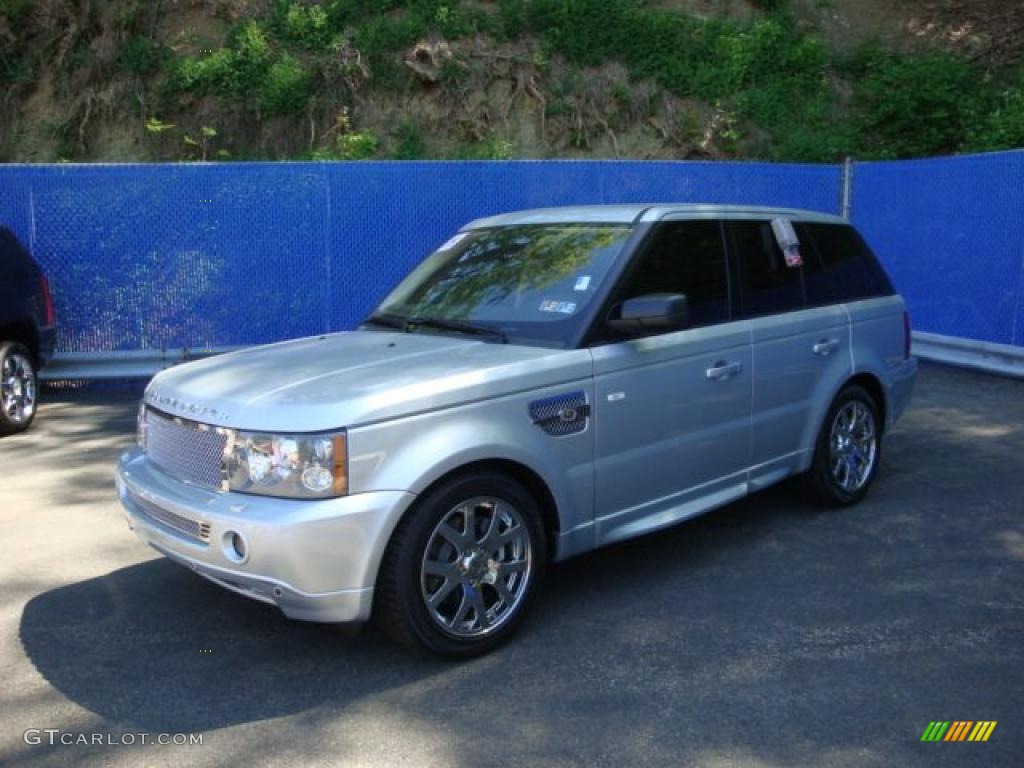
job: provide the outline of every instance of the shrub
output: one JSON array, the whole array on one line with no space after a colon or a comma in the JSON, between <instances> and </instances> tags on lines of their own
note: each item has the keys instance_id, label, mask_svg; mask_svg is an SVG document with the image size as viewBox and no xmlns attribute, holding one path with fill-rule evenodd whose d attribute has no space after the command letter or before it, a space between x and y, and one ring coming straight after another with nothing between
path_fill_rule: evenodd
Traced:
<instances>
[{"instance_id":1,"label":"shrub","mask_svg":"<svg viewBox=\"0 0 1024 768\"><path fill-rule=\"evenodd\" d=\"M369 131L344 134L338 138L337 143L339 160L365 160L373 158L376 154L378 149L378 141L375 135Z\"/></svg>"},{"instance_id":2,"label":"shrub","mask_svg":"<svg viewBox=\"0 0 1024 768\"><path fill-rule=\"evenodd\" d=\"M209 55L196 57L184 57L175 62L170 78L170 85L177 90L202 93L213 92L228 94L242 93L241 83L236 66L236 56L231 49L220 49Z\"/></svg>"},{"instance_id":3,"label":"shrub","mask_svg":"<svg viewBox=\"0 0 1024 768\"><path fill-rule=\"evenodd\" d=\"M479 160L511 160L514 156L514 144L493 134L481 140L460 146L455 154L456 159Z\"/></svg>"},{"instance_id":4,"label":"shrub","mask_svg":"<svg viewBox=\"0 0 1024 768\"><path fill-rule=\"evenodd\" d=\"M396 133L396 147L394 155L396 159L405 160L415 160L424 157L426 150L426 143L422 131L418 125L410 120L406 120L399 127Z\"/></svg>"},{"instance_id":5,"label":"shrub","mask_svg":"<svg viewBox=\"0 0 1024 768\"><path fill-rule=\"evenodd\" d=\"M355 42L358 48L371 57L404 49L413 44L426 33L427 27L419 19L407 17L396 18L385 16L378 16L370 19L357 27L355 33Z\"/></svg>"},{"instance_id":6,"label":"shrub","mask_svg":"<svg viewBox=\"0 0 1024 768\"><path fill-rule=\"evenodd\" d=\"M981 72L960 56L936 51L915 54L875 53L862 62L854 97L854 124L859 136L859 152L866 157L899 158L954 153L961 148L972 118L982 105L986 88Z\"/></svg>"},{"instance_id":7,"label":"shrub","mask_svg":"<svg viewBox=\"0 0 1024 768\"><path fill-rule=\"evenodd\" d=\"M258 102L261 109L270 114L287 114L302 111L308 104L313 95L313 79L299 61L286 52L271 64L267 71L265 79L258 91Z\"/></svg>"},{"instance_id":8,"label":"shrub","mask_svg":"<svg viewBox=\"0 0 1024 768\"><path fill-rule=\"evenodd\" d=\"M361 132L348 132L336 135L334 146L317 150L312 153L312 159L324 161L338 160L351 161L369 160L374 158L378 151L379 143L377 138L372 132L365 131Z\"/></svg>"},{"instance_id":9,"label":"shrub","mask_svg":"<svg viewBox=\"0 0 1024 768\"><path fill-rule=\"evenodd\" d=\"M973 126L969 133L966 148L971 151L991 151L1018 148L1024 148L1024 83L1004 90L995 98L992 110Z\"/></svg>"},{"instance_id":10,"label":"shrub","mask_svg":"<svg viewBox=\"0 0 1024 768\"><path fill-rule=\"evenodd\" d=\"M292 0L276 0L273 16L273 26L281 36L311 50L322 50L330 43L332 36L332 29L328 12L320 5L308 5Z\"/></svg>"},{"instance_id":11,"label":"shrub","mask_svg":"<svg viewBox=\"0 0 1024 768\"><path fill-rule=\"evenodd\" d=\"M204 56L182 58L176 61L170 79L170 87L183 91L212 92L243 97L259 88L273 59L267 35L256 22L249 22L241 27L229 45Z\"/></svg>"},{"instance_id":12,"label":"shrub","mask_svg":"<svg viewBox=\"0 0 1024 768\"><path fill-rule=\"evenodd\" d=\"M272 58L269 37L258 23L250 22L243 25L235 37L233 49L232 74L235 78L234 87L236 91L243 91L258 85Z\"/></svg>"}]
</instances>

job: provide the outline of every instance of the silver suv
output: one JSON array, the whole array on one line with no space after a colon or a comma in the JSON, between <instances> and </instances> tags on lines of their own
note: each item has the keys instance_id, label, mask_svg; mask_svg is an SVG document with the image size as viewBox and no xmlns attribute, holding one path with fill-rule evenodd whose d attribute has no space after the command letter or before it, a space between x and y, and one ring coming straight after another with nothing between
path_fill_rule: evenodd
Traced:
<instances>
[{"instance_id":1,"label":"silver suv","mask_svg":"<svg viewBox=\"0 0 1024 768\"><path fill-rule=\"evenodd\" d=\"M139 410L139 446L121 457L117 489L132 528L153 548L228 589L277 606L289 617L329 623L379 619L391 636L444 654L469 657L503 642L521 621L549 563L674 524L800 473L827 504L846 506L863 498L878 470L883 436L908 404L916 372L905 306L860 235L842 219L808 212L723 206L656 205L566 208L515 213L470 223L416 268L354 332L289 341L180 366L155 376Z\"/></svg>"}]
</instances>

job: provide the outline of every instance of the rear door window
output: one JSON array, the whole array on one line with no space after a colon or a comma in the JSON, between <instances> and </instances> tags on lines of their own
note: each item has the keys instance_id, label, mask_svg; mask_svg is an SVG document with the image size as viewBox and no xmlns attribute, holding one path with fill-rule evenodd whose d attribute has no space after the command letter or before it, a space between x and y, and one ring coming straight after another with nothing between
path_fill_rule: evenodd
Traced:
<instances>
[{"instance_id":1,"label":"rear door window","mask_svg":"<svg viewBox=\"0 0 1024 768\"><path fill-rule=\"evenodd\" d=\"M749 317L773 314L802 309L805 305L801 271L800 266L788 266L783 253L776 240L770 221L730 221L731 240L739 279L739 303L742 314Z\"/></svg>"},{"instance_id":2,"label":"rear door window","mask_svg":"<svg viewBox=\"0 0 1024 768\"><path fill-rule=\"evenodd\" d=\"M815 305L851 301L883 295L889 295L893 292L891 284L865 241L853 227L840 224L804 223L797 226L797 230L802 242L806 241L805 252L808 304Z\"/></svg>"}]
</instances>

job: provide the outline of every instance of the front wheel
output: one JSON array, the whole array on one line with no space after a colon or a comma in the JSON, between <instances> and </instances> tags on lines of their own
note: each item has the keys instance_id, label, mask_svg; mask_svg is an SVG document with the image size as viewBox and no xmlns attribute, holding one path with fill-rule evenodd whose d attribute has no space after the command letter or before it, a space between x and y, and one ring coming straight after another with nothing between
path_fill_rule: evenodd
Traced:
<instances>
[{"instance_id":1,"label":"front wheel","mask_svg":"<svg viewBox=\"0 0 1024 768\"><path fill-rule=\"evenodd\" d=\"M823 424L817 442L810 477L811 483L819 498L832 506L848 506L861 500L866 494L876 474L881 455L881 435L878 407L871 395L859 385L849 385L843 389L835 399Z\"/></svg>"},{"instance_id":2,"label":"front wheel","mask_svg":"<svg viewBox=\"0 0 1024 768\"><path fill-rule=\"evenodd\" d=\"M479 472L453 478L424 495L397 528L385 554L378 586L376 615L389 635L407 644L419 645L439 654L456 657L468 657L486 653L504 642L517 629L542 578L546 561L546 549L539 507L529 493L515 480L499 473Z\"/></svg>"},{"instance_id":3,"label":"front wheel","mask_svg":"<svg viewBox=\"0 0 1024 768\"><path fill-rule=\"evenodd\" d=\"M24 345L14 342L2 342L0 346L0 435L7 435L22 431L28 428L35 416L37 403L37 376L31 353Z\"/></svg>"}]
</instances>

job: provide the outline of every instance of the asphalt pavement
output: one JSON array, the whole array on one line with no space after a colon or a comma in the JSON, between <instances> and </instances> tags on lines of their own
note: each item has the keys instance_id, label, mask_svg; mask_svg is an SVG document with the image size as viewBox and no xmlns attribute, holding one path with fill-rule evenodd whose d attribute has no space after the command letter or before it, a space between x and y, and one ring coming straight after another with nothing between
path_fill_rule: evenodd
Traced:
<instances>
[{"instance_id":1,"label":"asphalt pavement","mask_svg":"<svg viewBox=\"0 0 1024 768\"><path fill-rule=\"evenodd\" d=\"M793 481L672 529L578 558L553 568L534 611L512 644L468 664L442 661L394 646L372 628L353 635L336 627L289 622L274 609L222 590L145 548L126 527L113 490L113 464L133 438L137 391L49 391L32 431L0 441L0 465L6 485L0 497L0 764L7 766L277 766L751 766L1017 766L1024 746L1024 382L924 365L912 408L886 441L880 474L865 503L843 512L816 508ZM998 721L987 743L921 743L921 734L932 720ZM201 734L202 745L140 744L163 733Z\"/></svg>"}]
</instances>

